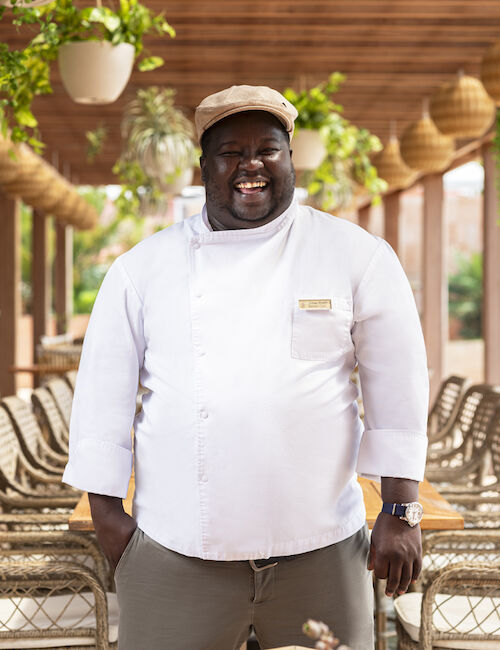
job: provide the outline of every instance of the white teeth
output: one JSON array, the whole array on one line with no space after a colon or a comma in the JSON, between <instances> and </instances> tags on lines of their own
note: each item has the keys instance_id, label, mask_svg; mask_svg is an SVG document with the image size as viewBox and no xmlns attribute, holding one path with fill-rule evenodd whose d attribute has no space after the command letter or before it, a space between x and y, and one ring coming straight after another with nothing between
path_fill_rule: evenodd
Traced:
<instances>
[{"instance_id":1,"label":"white teeth","mask_svg":"<svg viewBox=\"0 0 500 650\"><path fill-rule=\"evenodd\" d=\"M260 187L265 187L267 184L267 182L259 181L257 182L252 182L240 183L236 184L236 188L241 189L248 189Z\"/></svg>"}]
</instances>

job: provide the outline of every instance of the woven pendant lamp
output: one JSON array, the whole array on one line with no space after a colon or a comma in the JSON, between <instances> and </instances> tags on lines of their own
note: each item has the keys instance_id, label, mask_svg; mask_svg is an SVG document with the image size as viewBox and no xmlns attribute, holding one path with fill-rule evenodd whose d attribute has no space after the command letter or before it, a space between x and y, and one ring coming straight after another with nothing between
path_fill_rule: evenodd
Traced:
<instances>
[{"instance_id":1,"label":"woven pendant lamp","mask_svg":"<svg viewBox=\"0 0 500 650\"><path fill-rule=\"evenodd\" d=\"M373 157L372 163L376 167L379 177L383 179L392 187L403 187L409 184L415 179L417 172L409 168L401 157L399 142L396 135L396 127L394 123L391 123L391 132L389 140L382 150Z\"/></svg>"},{"instance_id":2,"label":"woven pendant lamp","mask_svg":"<svg viewBox=\"0 0 500 650\"><path fill-rule=\"evenodd\" d=\"M454 150L454 143L451 138L440 133L436 126L429 116L425 105L422 118L408 126L403 133L400 140L400 148L401 156L406 164L412 169L428 173L433 173L443 171L451 160Z\"/></svg>"},{"instance_id":3,"label":"woven pendant lamp","mask_svg":"<svg viewBox=\"0 0 500 650\"><path fill-rule=\"evenodd\" d=\"M500 40L497 40L487 52L483 58L481 64L480 78L488 94L492 97L496 104L500 104Z\"/></svg>"},{"instance_id":4,"label":"woven pendant lamp","mask_svg":"<svg viewBox=\"0 0 500 650\"><path fill-rule=\"evenodd\" d=\"M491 124L495 113L495 103L489 96L480 80L460 72L453 81L444 84L432 97L430 103L430 116L438 128L443 134L457 138L471 138L480 137Z\"/></svg>"}]
</instances>

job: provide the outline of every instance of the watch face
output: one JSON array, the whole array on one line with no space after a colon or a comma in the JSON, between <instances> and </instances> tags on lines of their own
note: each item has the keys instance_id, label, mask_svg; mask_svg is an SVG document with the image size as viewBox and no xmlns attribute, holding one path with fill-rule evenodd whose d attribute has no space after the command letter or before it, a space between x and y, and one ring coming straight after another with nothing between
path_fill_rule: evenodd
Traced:
<instances>
[{"instance_id":1,"label":"watch face","mask_svg":"<svg viewBox=\"0 0 500 650\"><path fill-rule=\"evenodd\" d=\"M415 526L421 521L423 512L423 508L421 504L417 502L414 502L407 505L405 514L405 518L411 526Z\"/></svg>"}]
</instances>

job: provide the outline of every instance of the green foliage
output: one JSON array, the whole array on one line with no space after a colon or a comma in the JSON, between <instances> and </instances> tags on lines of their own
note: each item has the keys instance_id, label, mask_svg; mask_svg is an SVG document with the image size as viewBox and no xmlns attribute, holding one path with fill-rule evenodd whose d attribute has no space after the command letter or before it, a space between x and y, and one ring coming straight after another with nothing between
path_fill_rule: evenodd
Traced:
<instances>
[{"instance_id":1,"label":"green foliage","mask_svg":"<svg viewBox=\"0 0 500 650\"><path fill-rule=\"evenodd\" d=\"M327 124L331 113L338 112L342 112L342 107L331 100L330 95L338 91L340 84L346 79L342 73L334 72L329 77L327 82L324 82L310 89L298 92L291 88L285 89L283 93L286 99L294 105L298 112L298 116L295 122L295 128L302 129L300 128L318 130Z\"/></svg>"},{"instance_id":2,"label":"green foliage","mask_svg":"<svg viewBox=\"0 0 500 650\"><path fill-rule=\"evenodd\" d=\"M90 313L101 283L112 261L117 256L116 247L119 246L120 251L129 249L143 238L143 220L130 215L122 219L120 215L116 215L107 222L100 218L98 224L92 229L74 232L73 254L74 264L73 268L74 276L73 286L74 296L74 313ZM78 192L94 206L100 216L106 203L106 194L104 189L91 187L81 187Z\"/></svg>"},{"instance_id":3,"label":"green foliage","mask_svg":"<svg viewBox=\"0 0 500 650\"><path fill-rule=\"evenodd\" d=\"M372 195L375 201L387 188L387 183L377 175L377 171L370 161L370 154L381 150L382 146L379 139L364 128L358 128L341 115L342 107L332 101L330 95L338 91L340 84L346 77L340 73L336 72L330 75L329 80L309 90L298 93L288 87L284 92L285 97L297 108L299 114L296 123L297 127L318 130L327 149L327 154L320 166L315 170L303 174L301 184L307 188L309 194L322 209L330 210L348 205L357 187Z\"/></svg>"},{"instance_id":4,"label":"green foliage","mask_svg":"<svg viewBox=\"0 0 500 650\"><path fill-rule=\"evenodd\" d=\"M100 124L95 130L86 132L85 135L88 143L87 148L87 162L92 163L102 150L103 146L108 134L108 130L105 125Z\"/></svg>"},{"instance_id":5,"label":"green foliage","mask_svg":"<svg viewBox=\"0 0 500 650\"><path fill-rule=\"evenodd\" d=\"M39 31L22 50L10 50L6 43L0 43L0 94L4 96L0 102L0 124L4 136L10 128L13 142L27 141L39 152L43 147L37 129L37 121L31 109L34 96L51 93L50 74L51 63L57 59L59 48L65 43L73 41L96 40L106 40L113 44L128 43L134 46L137 59L142 58L138 63L138 70L151 70L163 64L163 59L157 56L143 57L144 53L143 37L150 34L175 36L175 32L161 13L157 15L136 0L121 0L116 10L105 7L88 7L81 9L76 7L73 0L60 0L41 7L12 7L13 23L20 28L28 26ZM3 8L0 12L0 20L5 14Z\"/></svg>"},{"instance_id":6,"label":"green foliage","mask_svg":"<svg viewBox=\"0 0 500 650\"><path fill-rule=\"evenodd\" d=\"M483 276L483 258L482 253L474 253L467 257L462 254L457 254L456 259L458 271L450 276L448 281L449 297L449 314L461 322L460 334L463 338L468 339L480 338L482 334L482 320Z\"/></svg>"}]
</instances>

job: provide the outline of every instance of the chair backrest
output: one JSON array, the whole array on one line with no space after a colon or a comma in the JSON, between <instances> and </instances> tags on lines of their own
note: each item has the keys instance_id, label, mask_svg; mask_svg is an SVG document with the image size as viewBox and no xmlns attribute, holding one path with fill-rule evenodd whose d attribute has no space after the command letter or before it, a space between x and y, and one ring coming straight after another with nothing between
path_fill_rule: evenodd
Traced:
<instances>
[{"instance_id":1,"label":"chair backrest","mask_svg":"<svg viewBox=\"0 0 500 650\"><path fill-rule=\"evenodd\" d=\"M500 563L500 530L455 530L453 531L444 531L428 532L423 536L422 543L423 565L422 578L425 582L426 576L437 570L449 565L461 562L469 562Z\"/></svg>"},{"instance_id":2,"label":"chair backrest","mask_svg":"<svg viewBox=\"0 0 500 650\"><path fill-rule=\"evenodd\" d=\"M39 387L33 391L31 397L35 413L38 417L42 427L46 427L47 433L53 440L56 446L64 453L68 453L68 439L69 437L68 430L61 416L53 398L49 391L44 387Z\"/></svg>"},{"instance_id":3,"label":"chair backrest","mask_svg":"<svg viewBox=\"0 0 500 650\"><path fill-rule=\"evenodd\" d=\"M500 405L499 405L490 424L489 448L493 472L497 480L497 484L500 483Z\"/></svg>"},{"instance_id":4,"label":"chair backrest","mask_svg":"<svg viewBox=\"0 0 500 650\"><path fill-rule=\"evenodd\" d=\"M74 392L76 384L77 370L70 370L64 374L64 378L65 380L68 384L73 392Z\"/></svg>"},{"instance_id":5,"label":"chair backrest","mask_svg":"<svg viewBox=\"0 0 500 650\"><path fill-rule=\"evenodd\" d=\"M486 391L477 406L467 430L463 432L464 438L463 446L465 461L475 457L479 458L479 452L486 452L489 445L492 434L491 426L494 420L500 401L500 392L493 390Z\"/></svg>"},{"instance_id":6,"label":"chair backrest","mask_svg":"<svg viewBox=\"0 0 500 650\"><path fill-rule=\"evenodd\" d=\"M460 405L460 400L468 383L467 379L463 377L452 375L443 381L440 387L438 394L430 411L428 421L428 435L431 440L432 436L440 431L451 422L456 415Z\"/></svg>"},{"instance_id":7,"label":"chair backrest","mask_svg":"<svg viewBox=\"0 0 500 650\"><path fill-rule=\"evenodd\" d=\"M40 456L40 440L43 435L35 415L31 409L31 406L19 397L15 395L3 398L0 404L9 414L14 424L14 428L18 438L22 438L31 455L37 458Z\"/></svg>"},{"instance_id":8,"label":"chair backrest","mask_svg":"<svg viewBox=\"0 0 500 650\"><path fill-rule=\"evenodd\" d=\"M46 387L51 394L54 400L66 427L69 429L73 396L73 392L66 381L61 378L56 378L47 382Z\"/></svg>"},{"instance_id":9,"label":"chair backrest","mask_svg":"<svg viewBox=\"0 0 500 650\"><path fill-rule=\"evenodd\" d=\"M0 480L3 479L4 487L11 482L16 480L19 454L19 445L14 431L13 426L8 414L4 409L0 409Z\"/></svg>"},{"instance_id":10,"label":"chair backrest","mask_svg":"<svg viewBox=\"0 0 500 650\"><path fill-rule=\"evenodd\" d=\"M476 384L469 387L466 391L462 399L455 419L450 428L449 434L457 439L454 446L458 446L463 443L467 437L476 416L477 411L485 397L493 391L493 387L489 384Z\"/></svg>"}]
</instances>

